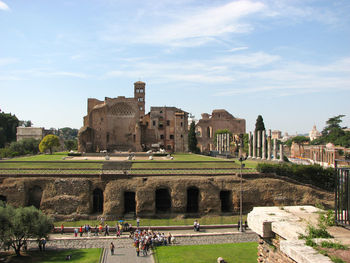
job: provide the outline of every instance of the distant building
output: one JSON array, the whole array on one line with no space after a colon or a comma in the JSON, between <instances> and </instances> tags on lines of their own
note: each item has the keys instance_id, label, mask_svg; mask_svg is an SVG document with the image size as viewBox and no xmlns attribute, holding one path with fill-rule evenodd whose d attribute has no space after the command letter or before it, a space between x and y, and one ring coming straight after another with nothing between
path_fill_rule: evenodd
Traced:
<instances>
[{"instance_id":1,"label":"distant building","mask_svg":"<svg viewBox=\"0 0 350 263\"><path fill-rule=\"evenodd\" d=\"M47 133L44 128L40 127L17 127L17 135L16 133L17 141L19 141L25 139L29 139L31 138L41 140Z\"/></svg>"},{"instance_id":2,"label":"distant building","mask_svg":"<svg viewBox=\"0 0 350 263\"><path fill-rule=\"evenodd\" d=\"M214 135L217 130L228 129L233 135L238 134L244 134L246 130L246 124L245 119L236 118L224 109L213 110L212 115L210 115L207 113L203 113L201 118L196 125L196 129L197 135L198 146L202 152L207 152L215 150Z\"/></svg>"},{"instance_id":3,"label":"distant building","mask_svg":"<svg viewBox=\"0 0 350 263\"><path fill-rule=\"evenodd\" d=\"M150 149L157 149L162 148L172 152L175 151L184 152L188 150L187 134L188 128L188 113L175 107L151 107L151 112L145 115L145 82L138 81L134 83L134 97L130 98L126 98L122 96L115 98L110 98L106 97L104 101L91 98L88 99L87 115L84 118L84 126L80 129L78 137L78 150L82 152L98 152L104 150L109 152L118 151L146 151Z\"/></svg>"},{"instance_id":4,"label":"distant building","mask_svg":"<svg viewBox=\"0 0 350 263\"><path fill-rule=\"evenodd\" d=\"M321 133L316 129L316 125L314 125L313 128L309 133L309 135L310 141L314 141L313 140L318 138L321 137Z\"/></svg>"},{"instance_id":5,"label":"distant building","mask_svg":"<svg viewBox=\"0 0 350 263\"><path fill-rule=\"evenodd\" d=\"M275 139L280 140L282 137L282 132L278 130L273 130L271 134L271 139Z\"/></svg>"}]
</instances>

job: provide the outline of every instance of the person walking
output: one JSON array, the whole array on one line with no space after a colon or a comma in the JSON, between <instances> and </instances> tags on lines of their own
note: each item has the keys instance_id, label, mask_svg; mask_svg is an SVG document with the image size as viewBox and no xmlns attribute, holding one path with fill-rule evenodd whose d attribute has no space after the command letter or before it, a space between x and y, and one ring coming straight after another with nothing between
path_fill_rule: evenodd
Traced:
<instances>
[{"instance_id":1,"label":"person walking","mask_svg":"<svg viewBox=\"0 0 350 263\"><path fill-rule=\"evenodd\" d=\"M114 242L111 242L110 247L111 255L114 255L114 251L115 247L113 243Z\"/></svg>"},{"instance_id":2,"label":"person walking","mask_svg":"<svg viewBox=\"0 0 350 263\"><path fill-rule=\"evenodd\" d=\"M61 227L61 235L65 234L64 233L64 224L62 222Z\"/></svg>"},{"instance_id":3,"label":"person walking","mask_svg":"<svg viewBox=\"0 0 350 263\"><path fill-rule=\"evenodd\" d=\"M138 229L140 225L140 218L138 216L136 220L137 226Z\"/></svg>"}]
</instances>

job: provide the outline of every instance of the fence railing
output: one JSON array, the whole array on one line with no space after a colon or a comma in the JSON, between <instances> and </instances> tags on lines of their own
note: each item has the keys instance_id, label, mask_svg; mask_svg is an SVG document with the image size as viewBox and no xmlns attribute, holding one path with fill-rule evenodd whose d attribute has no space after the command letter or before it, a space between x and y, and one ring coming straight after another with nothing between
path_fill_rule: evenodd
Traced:
<instances>
[{"instance_id":1,"label":"fence railing","mask_svg":"<svg viewBox=\"0 0 350 263\"><path fill-rule=\"evenodd\" d=\"M335 186L336 186L335 193L335 220L337 224L350 228L350 220L349 216L350 204L350 160L335 160L335 170L336 174L335 179L336 181Z\"/></svg>"}]
</instances>

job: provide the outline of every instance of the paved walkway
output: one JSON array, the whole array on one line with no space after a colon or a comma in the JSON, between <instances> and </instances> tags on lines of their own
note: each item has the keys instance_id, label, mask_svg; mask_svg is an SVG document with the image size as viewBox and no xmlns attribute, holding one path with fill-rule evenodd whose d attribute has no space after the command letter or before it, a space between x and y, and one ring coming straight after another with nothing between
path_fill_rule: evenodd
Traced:
<instances>
[{"instance_id":1,"label":"paved walkway","mask_svg":"<svg viewBox=\"0 0 350 263\"><path fill-rule=\"evenodd\" d=\"M104 258L104 259L103 263L154 263L153 256L152 254L148 254L147 256L141 256L137 257L136 252L134 248L117 248L115 251L114 255L111 255L109 249L105 249Z\"/></svg>"}]
</instances>

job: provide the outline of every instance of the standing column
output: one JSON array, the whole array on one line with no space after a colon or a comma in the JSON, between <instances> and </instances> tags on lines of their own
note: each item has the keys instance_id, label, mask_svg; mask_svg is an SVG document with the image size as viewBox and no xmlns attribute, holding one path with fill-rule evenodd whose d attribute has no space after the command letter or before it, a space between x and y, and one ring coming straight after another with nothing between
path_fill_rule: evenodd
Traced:
<instances>
[{"instance_id":1,"label":"standing column","mask_svg":"<svg viewBox=\"0 0 350 263\"><path fill-rule=\"evenodd\" d=\"M275 137L274 140L273 154L274 158L273 156L273 160L277 160L277 140Z\"/></svg>"},{"instance_id":2,"label":"standing column","mask_svg":"<svg viewBox=\"0 0 350 263\"><path fill-rule=\"evenodd\" d=\"M258 159L262 158L260 156L260 146L261 142L260 144L261 140L261 132L259 129L257 132L257 159Z\"/></svg>"},{"instance_id":3,"label":"standing column","mask_svg":"<svg viewBox=\"0 0 350 263\"><path fill-rule=\"evenodd\" d=\"M262 132L262 159L265 160L266 158L266 152L265 147L266 139L266 135L265 137L266 132L264 129Z\"/></svg>"},{"instance_id":4,"label":"standing column","mask_svg":"<svg viewBox=\"0 0 350 263\"><path fill-rule=\"evenodd\" d=\"M227 137L227 150L230 154L230 136L228 132Z\"/></svg>"},{"instance_id":5,"label":"standing column","mask_svg":"<svg viewBox=\"0 0 350 263\"><path fill-rule=\"evenodd\" d=\"M220 135L222 134L217 134L217 146L219 154L221 154L221 148L220 145L221 147L220 142L221 142Z\"/></svg>"},{"instance_id":6,"label":"standing column","mask_svg":"<svg viewBox=\"0 0 350 263\"><path fill-rule=\"evenodd\" d=\"M268 132L267 142L268 144L268 153L267 160L271 160L271 129L269 129Z\"/></svg>"},{"instance_id":7,"label":"standing column","mask_svg":"<svg viewBox=\"0 0 350 263\"><path fill-rule=\"evenodd\" d=\"M252 134L253 133L249 132L248 139L248 158L250 159L252 157L251 154L251 140Z\"/></svg>"},{"instance_id":8,"label":"standing column","mask_svg":"<svg viewBox=\"0 0 350 263\"><path fill-rule=\"evenodd\" d=\"M256 159L256 131L253 131L253 157L251 158Z\"/></svg>"},{"instance_id":9,"label":"standing column","mask_svg":"<svg viewBox=\"0 0 350 263\"><path fill-rule=\"evenodd\" d=\"M280 154L279 161L282 162L283 162L283 146L284 145L280 144Z\"/></svg>"}]
</instances>

